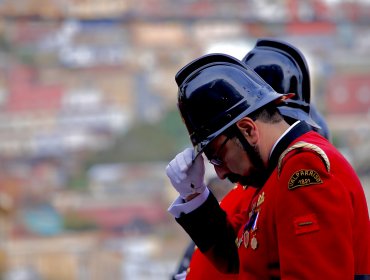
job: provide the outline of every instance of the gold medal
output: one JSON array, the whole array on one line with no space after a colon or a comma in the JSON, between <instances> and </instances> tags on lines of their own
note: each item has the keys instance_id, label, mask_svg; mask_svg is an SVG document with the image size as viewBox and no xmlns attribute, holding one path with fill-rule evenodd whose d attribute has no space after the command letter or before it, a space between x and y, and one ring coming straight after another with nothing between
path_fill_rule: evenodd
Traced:
<instances>
[{"instance_id":1,"label":"gold medal","mask_svg":"<svg viewBox=\"0 0 370 280\"><path fill-rule=\"evenodd\" d=\"M256 237L255 236L251 239L251 243L250 244L252 249L255 250L257 249L258 243Z\"/></svg>"},{"instance_id":2,"label":"gold medal","mask_svg":"<svg viewBox=\"0 0 370 280\"><path fill-rule=\"evenodd\" d=\"M249 244L249 231L245 231L244 234L244 244L245 248L247 248Z\"/></svg>"}]
</instances>

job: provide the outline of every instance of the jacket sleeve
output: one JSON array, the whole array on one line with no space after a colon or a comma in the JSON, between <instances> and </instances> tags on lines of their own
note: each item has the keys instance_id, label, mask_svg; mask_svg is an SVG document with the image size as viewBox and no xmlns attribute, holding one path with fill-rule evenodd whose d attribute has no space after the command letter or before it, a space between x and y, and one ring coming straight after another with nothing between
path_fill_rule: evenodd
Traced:
<instances>
[{"instance_id":1,"label":"jacket sleeve","mask_svg":"<svg viewBox=\"0 0 370 280\"><path fill-rule=\"evenodd\" d=\"M218 268L220 272L227 273L237 273L239 269L239 264L237 248L235 242L236 235L232 227L228 221L226 213L221 209L218 202L211 192L206 201L199 207L193 211L187 214L183 214L175 220L181 225L204 255Z\"/></svg>"},{"instance_id":2,"label":"jacket sleeve","mask_svg":"<svg viewBox=\"0 0 370 280\"><path fill-rule=\"evenodd\" d=\"M351 204L351 199L344 182L339 179L338 174L327 169L318 155L308 152L304 152L293 155L286 162L279 177L279 186L276 191L275 218L278 240L280 263L281 279L328 279L354 279L354 259L352 247L353 241L352 222L355 218Z\"/></svg>"}]
</instances>

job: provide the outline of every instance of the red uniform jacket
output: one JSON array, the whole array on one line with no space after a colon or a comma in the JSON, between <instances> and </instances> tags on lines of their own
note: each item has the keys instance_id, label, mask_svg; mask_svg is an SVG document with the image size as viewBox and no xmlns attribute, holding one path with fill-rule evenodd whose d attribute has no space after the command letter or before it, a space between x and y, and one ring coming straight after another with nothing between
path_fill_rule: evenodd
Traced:
<instances>
[{"instance_id":1,"label":"red uniform jacket","mask_svg":"<svg viewBox=\"0 0 370 280\"><path fill-rule=\"evenodd\" d=\"M233 247L231 240L235 240L230 224L222 211L218 210L214 199L210 197L201 207L188 214L182 216L177 220L191 236L200 249L215 262L216 266L226 271L233 271L239 269L239 279L253 280L274 279L354 279L354 275L370 274L370 225L367 205L363 189L357 176L351 166L329 142L318 134L302 127L304 123L291 130L276 146L270 159L273 164L270 177L252 201L249 209L248 220L240 230ZM205 219L210 216L210 210L215 216L211 219ZM206 224L202 227L201 219Z\"/></svg>"},{"instance_id":2,"label":"red uniform jacket","mask_svg":"<svg viewBox=\"0 0 370 280\"><path fill-rule=\"evenodd\" d=\"M368 211L364 193L359 180L352 168L330 143L313 133L308 133L294 141L291 150L283 155L278 166L252 203L250 210L252 222L239 231L238 238L240 265L240 279L269 279L273 278L290 279L353 279L354 274L370 274L369 241L370 236Z\"/></svg>"},{"instance_id":3,"label":"red uniform jacket","mask_svg":"<svg viewBox=\"0 0 370 280\"><path fill-rule=\"evenodd\" d=\"M252 198L257 189L253 188L246 188L240 185L238 185L228 193L222 200L220 204L221 208L226 212L228 219L237 233L241 226L245 224L247 217L248 209ZM215 280L238 279L238 274L226 274L219 272L200 250L196 249L194 252L190 262L186 279L189 280Z\"/></svg>"}]
</instances>

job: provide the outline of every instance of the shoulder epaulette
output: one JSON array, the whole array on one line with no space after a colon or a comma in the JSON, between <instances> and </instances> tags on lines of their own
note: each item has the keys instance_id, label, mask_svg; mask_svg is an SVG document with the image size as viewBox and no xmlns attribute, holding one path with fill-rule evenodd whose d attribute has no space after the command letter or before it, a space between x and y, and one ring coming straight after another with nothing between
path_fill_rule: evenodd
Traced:
<instances>
[{"instance_id":1,"label":"shoulder epaulette","mask_svg":"<svg viewBox=\"0 0 370 280\"><path fill-rule=\"evenodd\" d=\"M302 150L302 149L311 151L319 155L319 156L325 165L327 172L331 171L330 170L330 163L329 159L324 151L319 147L313 144L302 141L300 141L285 150L280 156L278 162L278 175L279 177L283 166L283 161L286 155L292 151L295 150Z\"/></svg>"}]
</instances>

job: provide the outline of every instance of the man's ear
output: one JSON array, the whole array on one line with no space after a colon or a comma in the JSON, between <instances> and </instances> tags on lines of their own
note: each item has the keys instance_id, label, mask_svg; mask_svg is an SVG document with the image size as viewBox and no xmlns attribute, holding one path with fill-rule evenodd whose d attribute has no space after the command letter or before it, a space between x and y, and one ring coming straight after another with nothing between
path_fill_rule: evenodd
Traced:
<instances>
[{"instance_id":1,"label":"man's ear","mask_svg":"<svg viewBox=\"0 0 370 280\"><path fill-rule=\"evenodd\" d=\"M242 134L252 146L256 144L258 139L258 130L256 124L252 119L248 117L244 117L237 122L236 125Z\"/></svg>"}]
</instances>

